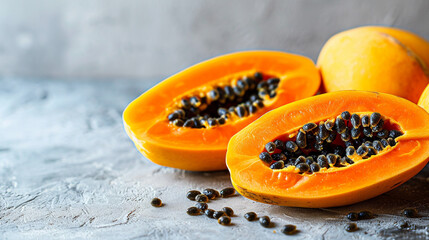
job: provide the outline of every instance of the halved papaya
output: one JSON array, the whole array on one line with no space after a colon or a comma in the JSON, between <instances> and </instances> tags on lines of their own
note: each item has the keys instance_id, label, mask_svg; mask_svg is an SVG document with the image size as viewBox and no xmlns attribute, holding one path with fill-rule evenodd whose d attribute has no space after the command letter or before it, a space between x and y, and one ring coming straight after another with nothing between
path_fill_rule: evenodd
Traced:
<instances>
[{"instance_id":1,"label":"halved papaya","mask_svg":"<svg viewBox=\"0 0 429 240\"><path fill-rule=\"evenodd\" d=\"M206 171L226 169L225 158L228 141L233 135L265 113L287 103L314 95L320 86L320 79L318 71L311 60L302 56L287 53L271 51L246 51L220 56L195 65L168 78L143 94L128 105L123 114L123 119L126 131L142 154L155 163L165 166L194 171Z\"/></svg>"},{"instance_id":2,"label":"halved papaya","mask_svg":"<svg viewBox=\"0 0 429 240\"><path fill-rule=\"evenodd\" d=\"M429 155L429 114L410 101L388 94L360 91L340 91L312 97L294 102L267 113L232 137L229 143L226 160L233 184L237 191L246 197L261 202L278 205L313 208L320 207L331 207L352 204L384 193L402 184L416 174L427 164Z\"/></svg>"}]
</instances>

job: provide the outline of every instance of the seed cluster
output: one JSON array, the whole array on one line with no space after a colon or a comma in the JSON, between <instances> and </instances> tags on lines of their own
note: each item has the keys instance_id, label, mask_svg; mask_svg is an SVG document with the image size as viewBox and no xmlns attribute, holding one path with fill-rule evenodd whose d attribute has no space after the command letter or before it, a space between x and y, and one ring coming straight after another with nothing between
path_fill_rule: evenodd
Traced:
<instances>
[{"instance_id":1,"label":"seed cluster","mask_svg":"<svg viewBox=\"0 0 429 240\"><path fill-rule=\"evenodd\" d=\"M222 125L234 117L243 118L255 113L260 109L264 107L264 101L273 98L277 95L277 90L280 79L275 77L264 76L261 72L257 72L251 76L247 76L232 82L228 85L214 86L207 92L199 92L198 94L181 98L174 111L168 114L168 121L174 125L179 127L200 128L207 128Z\"/></svg>"},{"instance_id":2,"label":"seed cluster","mask_svg":"<svg viewBox=\"0 0 429 240\"><path fill-rule=\"evenodd\" d=\"M234 188L228 187L230 188L223 188L220 192L214 189L210 188L205 189L201 192L197 190L191 190L187 192L186 196L189 200L197 202L196 205L187 209L187 215L195 216L203 214L210 218L217 219L219 224L226 226L231 224L231 218L234 214L233 209L229 207L225 207L218 211L209 208L207 203L209 200L213 200L220 197L225 198L233 196L236 192Z\"/></svg>"},{"instance_id":3,"label":"seed cluster","mask_svg":"<svg viewBox=\"0 0 429 240\"><path fill-rule=\"evenodd\" d=\"M309 174L319 172L322 168L339 167L344 167L355 163L351 158L366 159L382 151L387 147L396 145L396 138L404 134L401 131L384 129L385 119L381 114L376 112L369 114L351 114L347 111L344 111L334 119L330 119L316 123L307 123L301 127L294 138L283 141L278 139L265 145L265 150L258 157L265 163L269 165L271 169L280 169L285 168L291 165L298 169L300 174L305 173Z\"/></svg>"}]
</instances>

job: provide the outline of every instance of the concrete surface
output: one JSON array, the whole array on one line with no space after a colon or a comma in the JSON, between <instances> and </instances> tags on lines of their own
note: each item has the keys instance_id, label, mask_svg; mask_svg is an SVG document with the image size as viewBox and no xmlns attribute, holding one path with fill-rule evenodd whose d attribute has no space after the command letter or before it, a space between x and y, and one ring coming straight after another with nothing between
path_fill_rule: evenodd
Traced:
<instances>
[{"instance_id":1,"label":"concrete surface","mask_svg":"<svg viewBox=\"0 0 429 240\"><path fill-rule=\"evenodd\" d=\"M63 81L32 79L28 80L4 78L0 82L0 239L217 239L283 239L287 237L279 232L282 225L288 223L295 224L300 232L290 239L429 239L429 167L408 182L394 190L373 199L346 207L323 209L307 209L273 206L255 202L240 196L208 202L211 209L219 209L228 205L235 210L236 216L232 218L233 226L225 227L204 216L191 217L186 214L186 209L195 204L184 197L188 190L209 187L220 189L231 185L227 171L208 173L190 172L160 167L150 162L140 155L124 132L120 115L127 104L154 83L149 81L138 82L116 81ZM347 233L344 229L346 212L370 210L377 214L377 218L357 222L360 230L354 233ZM275 224L272 228L263 228L256 222L247 222L242 216L248 211L254 211L260 215L269 215ZM415 206L420 212L421 218L407 219L400 215L402 209ZM154 197L160 197L166 204L161 208L153 208L149 201ZM399 229L402 220L410 221L411 229Z\"/></svg>"},{"instance_id":2,"label":"concrete surface","mask_svg":"<svg viewBox=\"0 0 429 240\"><path fill-rule=\"evenodd\" d=\"M326 1L314 0L222 0L212 1L176 0L120 0L61 0L0 0L0 76L19 77L49 77L57 79L95 78L102 79L126 78L131 79L161 79L181 70L194 63L228 52L247 49L272 49L299 53L316 60L321 47L328 38L339 31L363 25L376 24L405 28L429 39L429 0L330 0Z\"/></svg>"}]
</instances>

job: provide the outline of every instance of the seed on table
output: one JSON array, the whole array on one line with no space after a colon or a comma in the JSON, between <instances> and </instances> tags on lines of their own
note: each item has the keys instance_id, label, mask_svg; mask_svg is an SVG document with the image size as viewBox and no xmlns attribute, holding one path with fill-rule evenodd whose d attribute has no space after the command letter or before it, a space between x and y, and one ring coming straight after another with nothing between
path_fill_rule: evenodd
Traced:
<instances>
[{"instance_id":1,"label":"seed on table","mask_svg":"<svg viewBox=\"0 0 429 240\"><path fill-rule=\"evenodd\" d=\"M374 215L372 212L368 211L362 211L358 213L358 219L360 220L371 219L375 216Z\"/></svg>"},{"instance_id":2,"label":"seed on table","mask_svg":"<svg viewBox=\"0 0 429 240\"><path fill-rule=\"evenodd\" d=\"M263 216L259 218L259 222L260 224L261 225L266 228L270 226L270 218L267 216Z\"/></svg>"},{"instance_id":3,"label":"seed on table","mask_svg":"<svg viewBox=\"0 0 429 240\"><path fill-rule=\"evenodd\" d=\"M409 209L404 209L403 212L404 215L409 218L413 218L418 217L418 213L416 209L412 208L407 208Z\"/></svg>"},{"instance_id":4,"label":"seed on table","mask_svg":"<svg viewBox=\"0 0 429 240\"><path fill-rule=\"evenodd\" d=\"M228 207L224 207L223 209L222 207L222 211L226 213L226 215L230 217L234 215L234 212L232 208Z\"/></svg>"},{"instance_id":5,"label":"seed on table","mask_svg":"<svg viewBox=\"0 0 429 240\"><path fill-rule=\"evenodd\" d=\"M188 191L186 196L189 200L193 200L194 201L196 196L200 194L201 194L201 192L196 190L191 190L189 191Z\"/></svg>"},{"instance_id":6,"label":"seed on table","mask_svg":"<svg viewBox=\"0 0 429 240\"><path fill-rule=\"evenodd\" d=\"M195 206L202 211L206 211L204 210L208 209L208 205L207 203L199 202L195 204Z\"/></svg>"},{"instance_id":7,"label":"seed on table","mask_svg":"<svg viewBox=\"0 0 429 240\"><path fill-rule=\"evenodd\" d=\"M360 218L359 217L358 213L355 212L351 212L347 214L347 218L352 221L356 221Z\"/></svg>"},{"instance_id":8,"label":"seed on table","mask_svg":"<svg viewBox=\"0 0 429 240\"><path fill-rule=\"evenodd\" d=\"M214 216L213 216L215 211L212 209L206 209L204 212L205 215L210 218L214 218Z\"/></svg>"},{"instance_id":9,"label":"seed on table","mask_svg":"<svg viewBox=\"0 0 429 240\"><path fill-rule=\"evenodd\" d=\"M295 225L287 224L288 225L284 225L281 229L281 232L284 234L288 235L292 235L296 233L296 227Z\"/></svg>"},{"instance_id":10,"label":"seed on table","mask_svg":"<svg viewBox=\"0 0 429 240\"><path fill-rule=\"evenodd\" d=\"M220 191L220 195L224 198L229 197L235 194L235 189L230 187L231 188L225 188Z\"/></svg>"},{"instance_id":11,"label":"seed on table","mask_svg":"<svg viewBox=\"0 0 429 240\"><path fill-rule=\"evenodd\" d=\"M216 211L213 213L213 217L216 219L218 219L223 216L227 216L225 212L223 211Z\"/></svg>"},{"instance_id":12,"label":"seed on table","mask_svg":"<svg viewBox=\"0 0 429 240\"><path fill-rule=\"evenodd\" d=\"M207 196L210 200L212 200L218 197L220 197L220 193L216 190L214 189L208 188L203 190L203 194Z\"/></svg>"},{"instance_id":13,"label":"seed on table","mask_svg":"<svg viewBox=\"0 0 429 240\"><path fill-rule=\"evenodd\" d=\"M163 204L161 199L157 198L153 198L151 201L151 205L154 207L161 207Z\"/></svg>"},{"instance_id":14,"label":"seed on table","mask_svg":"<svg viewBox=\"0 0 429 240\"><path fill-rule=\"evenodd\" d=\"M193 216L199 215L200 213L200 209L199 209L196 207L189 207L187 210L187 214Z\"/></svg>"},{"instance_id":15,"label":"seed on table","mask_svg":"<svg viewBox=\"0 0 429 240\"><path fill-rule=\"evenodd\" d=\"M231 222L231 218L228 216L222 216L218 219L218 223L225 226L230 224Z\"/></svg>"},{"instance_id":16,"label":"seed on table","mask_svg":"<svg viewBox=\"0 0 429 240\"><path fill-rule=\"evenodd\" d=\"M246 212L248 213L244 214L244 218L249 221L253 221L256 220L257 216L258 215L254 212Z\"/></svg>"},{"instance_id":17,"label":"seed on table","mask_svg":"<svg viewBox=\"0 0 429 240\"><path fill-rule=\"evenodd\" d=\"M209 199L208 198L207 196L203 194L200 194L195 197L195 201L202 203L207 203Z\"/></svg>"},{"instance_id":18,"label":"seed on table","mask_svg":"<svg viewBox=\"0 0 429 240\"><path fill-rule=\"evenodd\" d=\"M357 224L355 223L348 223L345 228L346 231L349 232L353 232L358 230Z\"/></svg>"}]
</instances>

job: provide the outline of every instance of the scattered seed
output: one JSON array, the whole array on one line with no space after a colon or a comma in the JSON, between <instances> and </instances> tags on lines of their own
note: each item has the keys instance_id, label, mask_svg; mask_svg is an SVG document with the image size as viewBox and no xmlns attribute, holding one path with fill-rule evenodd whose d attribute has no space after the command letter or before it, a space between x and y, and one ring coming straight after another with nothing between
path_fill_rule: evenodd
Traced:
<instances>
[{"instance_id":1,"label":"scattered seed","mask_svg":"<svg viewBox=\"0 0 429 240\"><path fill-rule=\"evenodd\" d=\"M212 209L206 209L204 212L205 215L210 218L214 218L214 212L216 212Z\"/></svg>"},{"instance_id":2,"label":"scattered seed","mask_svg":"<svg viewBox=\"0 0 429 240\"><path fill-rule=\"evenodd\" d=\"M349 232L353 232L358 230L357 224L355 223L348 223L345 228L346 231Z\"/></svg>"},{"instance_id":3,"label":"scattered seed","mask_svg":"<svg viewBox=\"0 0 429 240\"><path fill-rule=\"evenodd\" d=\"M356 221L360 218L359 217L358 213L355 212L351 212L347 214L347 218L352 221Z\"/></svg>"},{"instance_id":4,"label":"scattered seed","mask_svg":"<svg viewBox=\"0 0 429 240\"><path fill-rule=\"evenodd\" d=\"M407 208L409 209L404 209L403 212L404 215L409 218L414 218L418 217L418 213L416 209L412 208Z\"/></svg>"},{"instance_id":5,"label":"scattered seed","mask_svg":"<svg viewBox=\"0 0 429 240\"><path fill-rule=\"evenodd\" d=\"M259 222L262 226L266 228L269 227L270 223L270 218L267 216L263 216L259 218Z\"/></svg>"},{"instance_id":6,"label":"scattered seed","mask_svg":"<svg viewBox=\"0 0 429 240\"><path fill-rule=\"evenodd\" d=\"M193 216L199 215L201 210L196 207L189 207L187 210L187 214Z\"/></svg>"},{"instance_id":7,"label":"scattered seed","mask_svg":"<svg viewBox=\"0 0 429 240\"><path fill-rule=\"evenodd\" d=\"M372 212L368 211L362 211L358 213L358 218L359 220L372 219L374 216Z\"/></svg>"},{"instance_id":8,"label":"scattered seed","mask_svg":"<svg viewBox=\"0 0 429 240\"><path fill-rule=\"evenodd\" d=\"M228 207L224 207L223 209L222 207L222 212L223 210L226 214L226 215L230 217L234 215L234 212L232 208Z\"/></svg>"},{"instance_id":9,"label":"scattered seed","mask_svg":"<svg viewBox=\"0 0 429 240\"><path fill-rule=\"evenodd\" d=\"M225 188L220 191L220 195L224 198L229 197L235 194L235 189L233 188Z\"/></svg>"},{"instance_id":10,"label":"scattered seed","mask_svg":"<svg viewBox=\"0 0 429 240\"><path fill-rule=\"evenodd\" d=\"M196 196L200 194L201 194L201 192L196 190L191 190L189 191L188 191L186 196L189 200L193 200L194 201Z\"/></svg>"},{"instance_id":11,"label":"scattered seed","mask_svg":"<svg viewBox=\"0 0 429 240\"><path fill-rule=\"evenodd\" d=\"M151 201L151 205L154 207L159 207L163 206L162 200L158 198L153 198Z\"/></svg>"},{"instance_id":12,"label":"scattered seed","mask_svg":"<svg viewBox=\"0 0 429 240\"><path fill-rule=\"evenodd\" d=\"M216 219L218 219L223 216L227 216L225 212L223 211L216 211L213 213L213 217Z\"/></svg>"},{"instance_id":13,"label":"scattered seed","mask_svg":"<svg viewBox=\"0 0 429 240\"><path fill-rule=\"evenodd\" d=\"M254 212L247 212L244 216L245 219L249 221L253 221L257 219L257 214Z\"/></svg>"},{"instance_id":14,"label":"scattered seed","mask_svg":"<svg viewBox=\"0 0 429 240\"><path fill-rule=\"evenodd\" d=\"M296 233L296 227L295 225L287 224L288 225L284 225L281 229L281 232L284 234L288 235L292 235Z\"/></svg>"},{"instance_id":15,"label":"scattered seed","mask_svg":"<svg viewBox=\"0 0 429 240\"><path fill-rule=\"evenodd\" d=\"M208 198L206 195L202 194L198 194L195 198L195 202L196 201L200 203L207 203L209 199Z\"/></svg>"},{"instance_id":16,"label":"scattered seed","mask_svg":"<svg viewBox=\"0 0 429 240\"><path fill-rule=\"evenodd\" d=\"M220 216L222 217L218 218L218 223L225 226L230 224L231 222L231 218L228 216Z\"/></svg>"},{"instance_id":17,"label":"scattered seed","mask_svg":"<svg viewBox=\"0 0 429 240\"><path fill-rule=\"evenodd\" d=\"M220 197L220 193L216 190L214 189L208 188L203 190L203 194L207 196L210 200L212 200L216 198Z\"/></svg>"}]
</instances>

